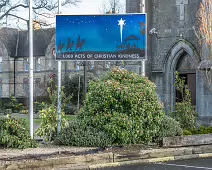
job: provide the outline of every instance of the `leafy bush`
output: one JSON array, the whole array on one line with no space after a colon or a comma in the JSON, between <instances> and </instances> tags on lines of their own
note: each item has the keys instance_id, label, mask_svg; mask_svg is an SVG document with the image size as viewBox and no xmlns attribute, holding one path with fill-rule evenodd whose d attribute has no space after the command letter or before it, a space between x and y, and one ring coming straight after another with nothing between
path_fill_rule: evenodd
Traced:
<instances>
[{"instance_id":1,"label":"leafy bush","mask_svg":"<svg viewBox=\"0 0 212 170\"><path fill-rule=\"evenodd\" d=\"M43 109L44 108L45 108L46 103L44 102L35 102L34 105L34 109L35 113L37 113Z\"/></svg>"},{"instance_id":2,"label":"leafy bush","mask_svg":"<svg viewBox=\"0 0 212 170\"><path fill-rule=\"evenodd\" d=\"M3 112L5 112L5 110L10 109L11 109L12 113L17 112L17 113L21 111L23 108L24 110L24 105L21 103L19 103L14 95L11 95L9 99L5 100L5 99L0 101L0 106Z\"/></svg>"},{"instance_id":3,"label":"leafy bush","mask_svg":"<svg viewBox=\"0 0 212 170\"><path fill-rule=\"evenodd\" d=\"M192 129L196 127L197 114L196 113L193 109L190 102L187 102L186 101L182 102L176 103L175 107L175 111L171 113L171 116L177 121L178 121L183 129L188 130Z\"/></svg>"},{"instance_id":4,"label":"leafy bush","mask_svg":"<svg viewBox=\"0 0 212 170\"><path fill-rule=\"evenodd\" d=\"M71 103L75 105L77 105L78 99L78 91L79 93L79 101L80 107L83 103L83 99L84 91L83 85L84 87L84 75L82 74L77 74L73 75L70 79L69 77L65 77L63 87L64 85L64 92L67 94L72 94L72 96ZM88 81L96 80L96 79L92 73L88 73L87 77ZM80 81L79 80L80 77ZM80 84L78 83L80 82Z\"/></svg>"},{"instance_id":5,"label":"leafy bush","mask_svg":"<svg viewBox=\"0 0 212 170\"><path fill-rule=\"evenodd\" d=\"M22 114L28 114L28 110L26 109L22 110L19 112Z\"/></svg>"},{"instance_id":6,"label":"leafy bush","mask_svg":"<svg viewBox=\"0 0 212 170\"><path fill-rule=\"evenodd\" d=\"M182 101L180 102L176 102L175 109L176 110L169 115L175 119L175 120L179 122L181 126L184 130L188 130L192 129L196 127L197 115L197 114L194 110L191 103L191 95L187 85L185 85L185 81L182 77L181 79L178 72L176 72L176 77L175 84L176 90L177 90L181 93L182 97Z\"/></svg>"},{"instance_id":7,"label":"leafy bush","mask_svg":"<svg viewBox=\"0 0 212 170\"><path fill-rule=\"evenodd\" d=\"M210 127L201 126L200 127L189 130L191 131L186 130L184 131L184 135L191 135L204 134L208 134L212 133L212 127L208 126Z\"/></svg>"},{"instance_id":8,"label":"leafy bush","mask_svg":"<svg viewBox=\"0 0 212 170\"><path fill-rule=\"evenodd\" d=\"M42 105L43 109L40 112L39 116L41 119L41 123L39 128L37 129L36 134L37 135L44 138L44 140L49 142L52 141L53 141L57 134L58 124L59 119L58 118L57 106L58 98L57 87L54 87L54 89L51 85L47 90L49 95L50 100L50 104L47 104L43 103ZM65 117L64 109L68 102L69 104L71 97L72 96L67 97L65 96L64 91L64 87L62 87L61 92L61 99L62 103L61 110L61 128L65 128L68 124L67 120Z\"/></svg>"},{"instance_id":9,"label":"leafy bush","mask_svg":"<svg viewBox=\"0 0 212 170\"><path fill-rule=\"evenodd\" d=\"M58 122L58 118L57 107L52 105L40 111L39 118L40 116L41 120L40 127L37 129L36 134L37 135L44 138L44 140L48 142L53 141L57 134ZM67 126L67 121L64 117L64 112L62 112L61 115L61 126L62 128L66 126Z\"/></svg>"},{"instance_id":10,"label":"leafy bush","mask_svg":"<svg viewBox=\"0 0 212 170\"><path fill-rule=\"evenodd\" d=\"M8 148L18 148L22 149L27 148L31 148L36 147L36 142L30 138L29 131L25 122L26 121L21 120L17 120L13 118L7 117L9 118L0 118L0 146L2 146Z\"/></svg>"},{"instance_id":11,"label":"leafy bush","mask_svg":"<svg viewBox=\"0 0 212 170\"><path fill-rule=\"evenodd\" d=\"M55 139L55 143L58 145L74 146L83 147L104 147L109 146L112 144L112 140L108 134L95 128L89 126L85 126L81 123L78 121L73 121L72 123L71 121L69 127L66 128L62 130L59 136Z\"/></svg>"},{"instance_id":12,"label":"leafy bush","mask_svg":"<svg viewBox=\"0 0 212 170\"><path fill-rule=\"evenodd\" d=\"M127 71L123 69L115 69L109 73L103 78L97 81L89 83L89 87L88 92L86 96L86 104L81 110L78 118L82 121L85 125L94 127L111 135L115 144L133 144L152 141L152 137L158 133L160 124L163 118L164 114L162 105L159 101L158 97L156 93L156 86L149 80L145 77Z\"/></svg>"},{"instance_id":13,"label":"leafy bush","mask_svg":"<svg viewBox=\"0 0 212 170\"><path fill-rule=\"evenodd\" d=\"M192 135L192 133L188 130L183 130L183 135L186 136Z\"/></svg>"},{"instance_id":14,"label":"leafy bush","mask_svg":"<svg viewBox=\"0 0 212 170\"><path fill-rule=\"evenodd\" d=\"M172 118L168 116L164 116L164 117L161 123L159 132L158 133L156 136L155 141L159 142L163 137L170 137L177 136L181 136L183 135L183 131L178 122Z\"/></svg>"}]
</instances>

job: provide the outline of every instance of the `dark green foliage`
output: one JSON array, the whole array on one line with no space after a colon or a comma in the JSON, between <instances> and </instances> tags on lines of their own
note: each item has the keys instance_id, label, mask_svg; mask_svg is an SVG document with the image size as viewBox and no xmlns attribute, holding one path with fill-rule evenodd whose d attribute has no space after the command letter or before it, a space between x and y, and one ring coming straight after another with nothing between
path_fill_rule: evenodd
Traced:
<instances>
[{"instance_id":1,"label":"dark green foliage","mask_svg":"<svg viewBox=\"0 0 212 170\"><path fill-rule=\"evenodd\" d=\"M175 107L175 111L170 114L170 116L174 118L175 120L179 122L181 126L184 130L188 130L192 129L196 127L197 115L197 114L193 108L191 102L191 95L187 85L185 85L185 81L182 77L181 79L178 72L176 72L176 77L175 84L176 90L177 90L181 93L182 97L182 101L180 102L176 102Z\"/></svg>"},{"instance_id":2,"label":"dark green foliage","mask_svg":"<svg viewBox=\"0 0 212 170\"><path fill-rule=\"evenodd\" d=\"M153 136L157 134L159 130L159 126L164 115L163 107L156 93L156 86L149 80L145 77L127 71L123 69L115 69L109 73L105 77L100 80L93 82L89 83L89 89L86 98L86 105L82 109L79 115L79 118L85 125L94 127L111 135L113 139L114 144L129 144L144 143L152 141Z\"/></svg>"},{"instance_id":3,"label":"dark green foliage","mask_svg":"<svg viewBox=\"0 0 212 170\"><path fill-rule=\"evenodd\" d=\"M7 117L9 118L0 118L0 146L6 148L18 148L22 149L27 148L31 148L36 147L36 143L35 141L31 139L28 128L24 120L17 120L13 118Z\"/></svg>"},{"instance_id":4,"label":"dark green foliage","mask_svg":"<svg viewBox=\"0 0 212 170\"><path fill-rule=\"evenodd\" d=\"M172 118L168 116L164 116L164 117L161 123L159 132L158 133L155 138L155 141L159 141L164 137L168 137L181 136L183 135L183 131L178 122Z\"/></svg>"},{"instance_id":5,"label":"dark green foliage","mask_svg":"<svg viewBox=\"0 0 212 170\"><path fill-rule=\"evenodd\" d=\"M80 106L82 106L83 102L83 98L84 90L83 85L84 87L84 76L81 74L75 74L74 76L70 78L68 77L67 76L64 80L64 85L63 83L64 88L64 92L68 95L72 95L71 103L74 105L77 105L78 99L78 90L79 92L79 98ZM96 80L96 79L92 73L88 73L87 77L88 81ZM80 83L80 91L79 88L79 81ZM79 80L80 77L80 82Z\"/></svg>"},{"instance_id":6,"label":"dark green foliage","mask_svg":"<svg viewBox=\"0 0 212 170\"><path fill-rule=\"evenodd\" d=\"M104 147L109 146L112 144L112 140L108 134L104 132L98 130L94 128L89 126L85 126L81 123L78 121L73 121L72 123L71 121L69 127L66 128L62 130L59 136L55 139L55 143L58 145L74 146L83 147Z\"/></svg>"},{"instance_id":7,"label":"dark green foliage","mask_svg":"<svg viewBox=\"0 0 212 170\"><path fill-rule=\"evenodd\" d=\"M212 127L210 127L200 126L200 127L189 130L190 131L186 130L184 131L184 135L191 135L204 134L208 134L212 133Z\"/></svg>"},{"instance_id":8,"label":"dark green foliage","mask_svg":"<svg viewBox=\"0 0 212 170\"><path fill-rule=\"evenodd\" d=\"M34 112L37 113L43 109L45 107L46 103L44 102L35 102L34 105Z\"/></svg>"},{"instance_id":9,"label":"dark green foliage","mask_svg":"<svg viewBox=\"0 0 212 170\"><path fill-rule=\"evenodd\" d=\"M17 113L24 109L24 105L23 104L18 102L16 98L15 99L14 95L11 95L9 99L0 100L0 106L3 112L4 111L8 109L11 109L12 113Z\"/></svg>"},{"instance_id":10,"label":"dark green foliage","mask_svg":"<svg viewBox=\"0 0 212 170\"><path fill-rule=\"evenodd\" d=\"M183 130L183 135L185 136L192 135L192 133L188 130Z\"/></svg>"},{"instance_id":11,"label":"dark green foliage","mask_svg":"<svg viewBox=\"0 0 212 170\"><path fill-rule=\"evenodd\" d=\"M182 102L176 103L175 107L175 111L174 112L170 114L176 121L178 121L183 129L188 130L192 129L196 127L197 114L192 107L190 102L187 102L186 101Z\"/></svg>"},{"instance_id":12,"label":"dark green foliage","mask_svg":"<svg viewBox=\"0 0 212 170\"><path fill-rule=\"evenodd\" d=\"M42 106L42 110L40 110L40 112L39 116L41 119L40 127L38 128L36 132L35 132L37 136L43 137L44 140L48 142L53 141L57 133L58 125L58 115L57 106L58 98L58 94L57 85L56 88L52 82L50 82L50 87L48 87L47 91L49 96L50 102L51 103L44 103L40 106ZM66 97L65 93L64 92L64 87L62 87L61 90L61 103L62 101L61 110L61 128L63 128L67 126L67 120L65 117L64 108L70 103L71 97L71 96Z\"/></svg>"}]
</instances>

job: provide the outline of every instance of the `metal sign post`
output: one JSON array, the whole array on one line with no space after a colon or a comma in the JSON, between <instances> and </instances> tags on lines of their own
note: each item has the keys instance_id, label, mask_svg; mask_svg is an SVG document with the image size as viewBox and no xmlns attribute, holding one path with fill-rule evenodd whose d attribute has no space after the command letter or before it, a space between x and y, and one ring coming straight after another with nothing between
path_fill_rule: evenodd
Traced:
<instances>
[{"instance_id":1,"label":"metal sign post","mask_svg":"<svg viewBox=\"0 0 212 170\"><path fill-rule=\"evenodd\" d=\"M33 127L33 23L32 25L33 21L32 17L33 13L32 4L32 0L29 0L29 109L30 125L30 135L33 140L33 132L34 134Z\"/></svg>"},{"instance_id":2,"label":"metal sign post","mask_svg":"<svg viewBox=\"0 0 212 170\"><path fill-rule=\"evenodd\" d=\"M141 0L140 3L140 11L141 13L145 13L145 0ZM141 67L142 65L141 70L141 75L144 76L145 76L145 60L144 58L141 62ZM146 55L147 55L147 54L146 53Z\"/></svg>"},{"instance_id":3,"label":"metal sign post","mask_svg":"<svg viewBox=\"0 0 212 170\"><path fill-rule=\"evenodd\" d=\"M61 64L62 66L61 60L58 60L58 105L57 107L58 111L57 109L58 113L58 132L57 130L58 134L59 134L61 130L61 79L62 75L61 70L62 70L61 66L62 68ZM58 0L58 14L62 13L61 12L61 0Z\"/></svg>"},{"instance_id":4,"label":"metal sign post","mask_svg":"<svg viewBox=\"0 0 212 170\"><path fill-rule=\"evenodd\" d=\"M90 61L141 61L146 59L146 49L147 33L146 28L147 21L145 13L135 13L133 14L122 14L78 15L60 15L60 14L56 16L56 60L58 60L58 115L59 119L58 126L58 132L60 132L61 126L61 101L60 97L61 79L61 65L59 65L62 60L67 61L80 61L84 63L84 94L86 91L87 75L86 64ZM60 10L57 12L60 13Z\"/></svg>"}]
</instances>

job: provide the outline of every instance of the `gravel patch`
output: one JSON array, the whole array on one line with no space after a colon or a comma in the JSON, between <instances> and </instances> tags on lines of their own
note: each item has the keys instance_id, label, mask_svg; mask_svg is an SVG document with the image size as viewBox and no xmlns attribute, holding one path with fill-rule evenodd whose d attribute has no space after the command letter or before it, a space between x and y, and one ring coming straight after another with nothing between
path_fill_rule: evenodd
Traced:
<instances>
[{"instance_id":1,"label":"gravel patch","mask_svg":"<svg viewBox=\"0 0 212 170\"><path fill-rule=\"evenodd\" d=\"M0 149L0 161L5 161L5 159L11 160L14 159L19 159L19 161L21 157L27 157L27 156L31 157L42 156L42 157L47 156L51 156L56 155L65 154L65 153L70 155L70 154L74 155L78 153L85 153L89 151L91 151L97 149L97 148L76 147L66 147L52 146L48 146L46 147L32 148L20 150L18 149Z\"/></svg>"}]
</instances>

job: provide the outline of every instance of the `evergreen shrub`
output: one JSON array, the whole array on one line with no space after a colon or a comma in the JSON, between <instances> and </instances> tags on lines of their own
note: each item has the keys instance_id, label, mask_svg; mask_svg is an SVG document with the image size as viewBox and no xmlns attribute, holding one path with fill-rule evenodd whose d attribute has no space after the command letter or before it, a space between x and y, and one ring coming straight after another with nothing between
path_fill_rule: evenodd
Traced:
<instances>
[{"instance_id":1,"label":"evergreen shrub","mask_svg":"<svg viewBox=\"0 0 212 170\"><path fill-rule=\"evenodd\" d=\"M108 134L95 128L88 126L84 126L81 122L77 121L72 121L74 122L70 122L69 126L65 128L61 131L60 135L57 136L55 140L55 144L60 145L72 146L85 147L104 147L109 146L112 144L112 140Z\"/></svg>"},{"instance_id":2,"label":"evergreen shrub","mask_svg":"<svg viewBox=\"0 0 212 170\"><path fill-rule=\"evenodd\" d=\"M178 122L174 119L168 116L164 116L164 117L161 124L160 129L156 137L156 142L160 142L161 141L163 137L168 137L181 136L183 135L183 131L181 127L180 126L179 122Z\"/></svg>"},{"instance_id":3,"label":"evergreen shrub","mask_svg":"<svg viewBox=\"0 0 212 170\"><path fill-rule=\"evenodd\" d=\"M152 141L153 137L159 132L161 122L164 116L163 106L160 102L156 92L156 88L155 84L150 81L147 77L143 77L134 73L128 71L124 69L114 69L104 77L97 81L93 82L89 84L88 92L86 96L86 104L81 110L78 116L79 119L84 125L94 127L100 130L105 132L111 136L113 140L113 144L129 144L146 143Z\"/></svg>"},{"instance_id":4,"label":"evergreen shrub","mask_svg":"<svg viewBox=\"0 0 212 170\"><path fill-rule=\"evenodd\" d=\"M8 117L6 118L0 118L0 147L7 148L17 148L21 149L28 148L32 148L36 147L36 142L32 139L31 138L29 134L29 129L26 124L26 122L22 120L18 120L13 118Z\"/></svg>"}]
</instances>

